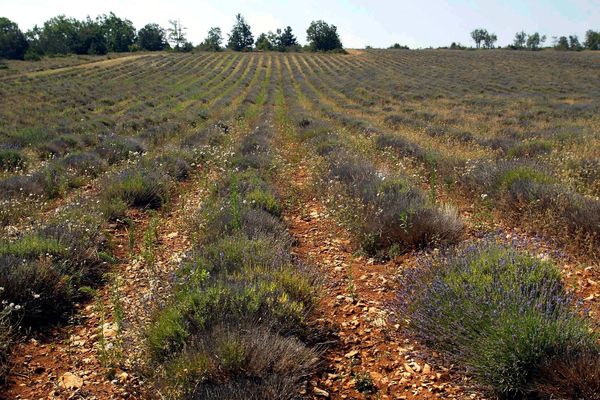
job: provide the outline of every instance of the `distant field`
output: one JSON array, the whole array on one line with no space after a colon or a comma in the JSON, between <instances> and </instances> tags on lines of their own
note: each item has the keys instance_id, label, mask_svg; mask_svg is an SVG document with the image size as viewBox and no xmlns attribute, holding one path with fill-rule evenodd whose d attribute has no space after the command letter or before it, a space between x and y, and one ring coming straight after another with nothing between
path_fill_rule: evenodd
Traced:
<instances>
[{"instance_id":1,"label":"distant field","mask_svg":"<svg viewBox=\"0 0 600 400\"><path fill-rule=\"evenodd\" d=\"M352 322L341 309L349 304L359 313L386 308L382 318L408 310L393 306L400 283L384 284L386 290L376 291L369 284L379 275L386 282L398 282L396 272L446 250L454 254L475 243L493 241L512 248L495 259L518 264L512 250L534 255L508 283L520 288L520 279L539 279L524 272L541 259L556 263L563 279L542 281L553 288L569 286L591 311L590 326L597 327L600 316L600 52L523 51L365 50L343 55L296 53L145 53L112 58L77 57L45 60L39 63L11 62L0 73L0 212L0 299L23 307L0 314L0 334L20 344L10 357L17 360L33 348L15 335L17 325L45 329L85 311L79 304L105 303L107 320L95 317L59 328L91 331L109 321L134 342L122 341L119 356L107 363L105 352L94 350L96 366L143 377L153 385L130 390L152 398L157 393L194 398L244 398L239 393L298 393L311 379L333 396L367 397L371 387L387 396L403 395L424 379L405 364L404 355L384 356L399 364L387 370L379 355L347 356L361 340L331 339L314 323L331 315L333 330L361 336L395 352L406 336L425 347L414 360L426 360L441 372L448 359L430 359L426 348L445 349L427 335L391 333L368 312L368 330L348 328ZM472 358L458 358L449 359L467 364L482 385L464 386L452 372L440 375L447 393L522 393L524 382L504 388ZM9 395L41 395L49 368L37 386L19 387L29 372L18 370L8 376ZM141 322L112 303L111 290L123 290L132 309L148 315ZM59 375L73 370L74 356L66 350L57 367ZM113 387L102 380L90 392L109 399ZM404 368L406 383L392 387L393 372ZM269 351L280 352L276 362L261 358ZM321 357L327 366L315 372L315 359ZM477 257L496 257L490 249L477 252ZM443 259L460 270L465 265ZM412 396L429 398L426 390ZM38 353L40 365L50 361Z\"/></svg>"}]
</instances>

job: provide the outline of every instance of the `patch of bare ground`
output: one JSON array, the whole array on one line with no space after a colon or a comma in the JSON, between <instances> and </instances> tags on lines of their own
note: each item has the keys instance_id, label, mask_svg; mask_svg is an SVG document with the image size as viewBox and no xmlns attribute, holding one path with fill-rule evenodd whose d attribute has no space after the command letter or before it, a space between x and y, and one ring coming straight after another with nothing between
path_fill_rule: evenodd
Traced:
<instances>
[{"instance_id":1,"label":"patch of bare ground","mask_svg":"<svg viewBox=\"0 0 600 400\"><path fill-rule=\"evenodd\" d=\"M114 225L110 227L115 256L118 261L111 271L108 284L98 291L92 300L80 305L69 323L55 329L42 337L33 334L28 340L16 345L13 354L14 367L11 372L7 389L0 397L6 399L126 399L148 399L156 397L151 388L147 386L138 372L143 369L143 326L148 320L150 313L168 291L168 279L190 242L186 232L187 221L192 210L196 210L207 192L203 182L212 176L201 172L194 179L182 185L169 208L153 217L147 212L133 210L128 214L131 222L128 226ZM152 254L148 255L148 233L151 223L155 226L155 236L152 240Z\"/></svg>"}]
</instances>

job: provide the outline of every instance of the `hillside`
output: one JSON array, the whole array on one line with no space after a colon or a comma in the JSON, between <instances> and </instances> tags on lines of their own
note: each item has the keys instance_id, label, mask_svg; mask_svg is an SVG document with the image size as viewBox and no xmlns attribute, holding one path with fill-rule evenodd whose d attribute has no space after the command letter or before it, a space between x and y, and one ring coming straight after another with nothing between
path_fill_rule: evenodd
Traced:
<instances>
[{"instance_id":1,"label":"hillside","mask_svg":"<svg viewBox=\"0 0 600 400\"><path fill-rule=\"evenodd\" d=\"M581 371L582 380L600 389L598 337L600 298L600 60L599 52L403 50L364 50L346 54L272 53L142 53L117 57L87 57L11 63L0 75L0 297L4 309L0 315L0 372L5 372L4 398L207 398L272 399L313 398L356 399L491 398L536 391L541 397L569 389L548 370Z\"/></svg>"}]
</instances>

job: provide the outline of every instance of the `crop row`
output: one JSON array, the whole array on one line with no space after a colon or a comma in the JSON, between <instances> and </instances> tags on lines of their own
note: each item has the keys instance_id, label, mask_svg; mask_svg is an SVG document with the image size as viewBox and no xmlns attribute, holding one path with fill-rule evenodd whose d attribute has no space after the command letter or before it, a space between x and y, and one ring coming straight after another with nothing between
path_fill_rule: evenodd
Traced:
<instances>
[{"instance_id":1,"label":"crop row","mask_svg":"<svg viewBox=\"0 0 600 400\"><path fill-rule=\"evenodd\" d=\"M307 315L314 306L316 299L315 275L297 263L290 253L292 241L281 220L281 201L270 183L273 168L270 102L274 92L277 79L269 72L262 90L257 93L253 104L247 108L244 124L250 132L242 138L222 177L216 182L212 194L198 211L191 225L192 236L197 238L177 271L172 298L169 304L158 312L149 328L148 339L151 368L158 370L153 376L161 391L178 397L200 399L244 399L251 398L274 399L292 399L297 395L302 380L317 360L318 354L303 343L308 337Z\"/></svg>"}]
</instances>

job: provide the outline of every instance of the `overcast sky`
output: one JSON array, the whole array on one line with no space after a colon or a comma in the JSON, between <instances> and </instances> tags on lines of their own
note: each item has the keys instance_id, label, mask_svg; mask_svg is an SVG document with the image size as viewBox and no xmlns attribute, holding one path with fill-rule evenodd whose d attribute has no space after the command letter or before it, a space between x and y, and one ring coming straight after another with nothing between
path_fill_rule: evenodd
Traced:
<instances>
[{"instance_id":1,"label":"overcast sky","mask_svg":"<svg viewBox=\"0 0 600 400\"><path fill-rule=\"evenodd\" d=\"M358 48L368 45L375 47L386 47L394 43L406 44L412 48L449 45L452 41L470 43L469 32L477 27L483 27L498 35L498 46L511 43L515 32L522 30L529 32L537 31L548 36L550 42L552 36L576 34L582 39L587 29L600 30L600 0L459 0L449 1L431 0L419 1L387 0L296 0L222 0L216 1L194 0L107 0L97 1L75 0L0 0L0 14L18 23L23 31L56 15L63 14L81 19L89 15L93 17L112 11L121 17L130 19L138 29L149 22L155 22L167 27L169 19L179 19L188 30L188 39L197 44L203 39L211 26L218 26L226 33L230 31L236 13L242 13L251 25L255 38L259 33L290 25L301 42L305 41L306 29L312 20L322 19L337 26L344 46Z\"/></svg>"}]
</instances>

